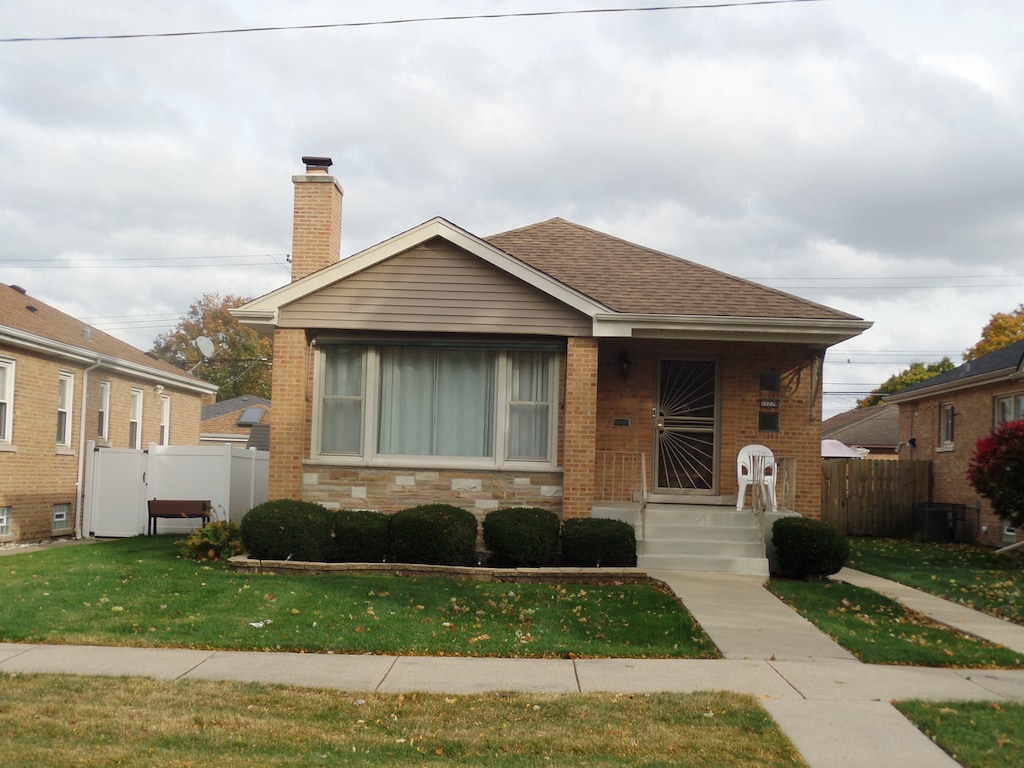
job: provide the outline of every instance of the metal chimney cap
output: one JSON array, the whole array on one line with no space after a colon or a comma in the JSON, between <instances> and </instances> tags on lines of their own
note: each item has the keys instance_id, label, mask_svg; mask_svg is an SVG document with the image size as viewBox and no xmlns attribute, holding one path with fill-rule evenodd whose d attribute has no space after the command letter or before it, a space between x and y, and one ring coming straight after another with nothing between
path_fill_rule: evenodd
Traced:
<instances>
[{"instance_id":1,"label":"metal chimney cap","mask_svg":"<svg viewBox=\"0 0 1024 768\"><path fill-rule=\"evenodd\" d=\"M333 163L332 159L328 157L309 156L305 156L301 158L306 167L307 172L314 171L321 171L326 172Z\"/></svg>"}]
</instances>

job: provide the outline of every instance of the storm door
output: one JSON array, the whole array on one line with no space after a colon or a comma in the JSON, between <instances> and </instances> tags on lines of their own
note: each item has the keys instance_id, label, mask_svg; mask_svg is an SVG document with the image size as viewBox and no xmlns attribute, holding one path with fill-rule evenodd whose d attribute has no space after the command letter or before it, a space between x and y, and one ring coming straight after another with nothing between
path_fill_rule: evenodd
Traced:
<instances>
[{"instance_id":1,"label":"storm door","mask_svg":"<svg viewBox=\"0 0 1024 768\"><path fill-rule=\"evenodd\" d=\"M715 361L699 360L662 360L659 364L657 403L653 413L655 420L655 492L695 492L714 493L717 487L717 365Z\"/></svg>"}]
</instances>

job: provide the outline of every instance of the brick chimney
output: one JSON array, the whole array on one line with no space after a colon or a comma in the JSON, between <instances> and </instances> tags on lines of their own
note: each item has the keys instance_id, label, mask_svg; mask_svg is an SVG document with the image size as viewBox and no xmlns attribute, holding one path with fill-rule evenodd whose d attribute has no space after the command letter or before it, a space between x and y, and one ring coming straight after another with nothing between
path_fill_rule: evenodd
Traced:
<instances>
[{"instance_id":1,"label":"brick chimney","mask_svg":"<svg viewBox=\"0 0 1024 768\"><path fill-rule=\"evenodd\" d=\"M294 192L293 241L291 259L291 278L293 282L340 260L340 251L343 191L339 182L328 172L333 160L325 157L302 157L306 167L305 173L293 176Z\"/></svg>"}]
</instances>

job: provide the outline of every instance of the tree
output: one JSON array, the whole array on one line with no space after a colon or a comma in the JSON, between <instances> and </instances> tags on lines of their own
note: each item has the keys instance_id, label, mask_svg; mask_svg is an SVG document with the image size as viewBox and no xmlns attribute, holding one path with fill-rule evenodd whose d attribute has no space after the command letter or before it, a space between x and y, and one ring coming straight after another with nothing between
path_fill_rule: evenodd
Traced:
<instances>
[{"instance_id":1,"label":"tree","mask_svg":"<svg viewBox=\"0 0 1024 768\"><path fill-rule=\"evenodd\" d=\"M990 501L995 512L999 517L1008 519L1011 525L1018 527L1024 525L1024 419L1003 424L991 434L978 441L968 469L968 480L978 493Z\"/></svg>"},{"instance_id":2,"label":"tree","mask_svg":"<svg viewBox=\"0 0 1024 768\"><path fill-rule=\"evenodd\" d=\"M150 351L158 357L183 369L190 370L196 376L219 386L218 401L248 394L271 398L271 379L272 343L270 339L244 327L229 313L229 309L240 306L250 299L231 295L205 294L190 305L188 313L182 318L174 329L157 337ZM215 352L210 358L205 360L196 346L196 339L207 336L213 343Z\"/></svg>"},{"instance_id":3,"label":"tree","mask_svg":"<svg viewBox=\"0 0 1024 768\"><path fill-rule=\"evenodd\" d=\"M983 328L981 338L975 345L964 352L962 357L966 361L973 360L1024 339L1024 303L1011 312L997 312L992 315L987 325Z\"/></svg>"},{"instance_id":4,"label":"tree","mask_svg":"<svg viewBox=\"0 0 1024 768\"><path fill-rule=\"evenodd\" d=\"M892 376L871 392L869 396L857 402L857 408L864 408L882 403L885 394L892 394L912 385L931 378L940 373L951 370L955 367L948 357L944 358L936 363L925 364L921 362L912 362L910 367L899 373Z\"/></svg>"}]
</instances>

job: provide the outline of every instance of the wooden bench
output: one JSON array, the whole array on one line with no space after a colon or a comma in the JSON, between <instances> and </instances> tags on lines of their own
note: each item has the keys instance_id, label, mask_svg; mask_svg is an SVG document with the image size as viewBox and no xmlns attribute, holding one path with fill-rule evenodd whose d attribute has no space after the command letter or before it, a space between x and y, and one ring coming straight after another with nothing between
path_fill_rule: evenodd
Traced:
<instances>
[{"instance_id":1,"label":"wooden bench","mask_svg":"<svg viewBox=\"0 0 1024 768\"><path fill-rule=\"evenodd\" d=\"M202 519L204 523L209 522L211 518L211 505L209 500L164 500L152 499L148 501L149 524L148 535L152 536L157 533L157 519L162 518L184 518L188 519L197 518Z\"/></svg>"}]
</instances>

